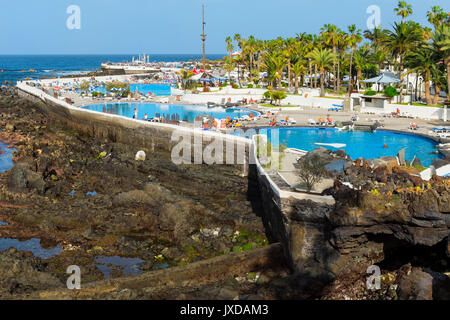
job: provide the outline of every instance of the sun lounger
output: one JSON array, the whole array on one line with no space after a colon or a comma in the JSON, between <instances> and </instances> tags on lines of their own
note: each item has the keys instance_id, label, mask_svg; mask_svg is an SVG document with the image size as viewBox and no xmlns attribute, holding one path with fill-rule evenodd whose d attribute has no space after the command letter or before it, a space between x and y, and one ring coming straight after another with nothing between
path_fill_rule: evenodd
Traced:
<instances>
[{"instance_id":1,"label":"sun lounger","mask_svg":"<svg viewBox=\"0 0 450 320\"><path fill-rule=\"evenodd\" d=\"M312 119L308 119L308 124L312 125L316 125L316 122Z\"/></svg>"}]
</instances>

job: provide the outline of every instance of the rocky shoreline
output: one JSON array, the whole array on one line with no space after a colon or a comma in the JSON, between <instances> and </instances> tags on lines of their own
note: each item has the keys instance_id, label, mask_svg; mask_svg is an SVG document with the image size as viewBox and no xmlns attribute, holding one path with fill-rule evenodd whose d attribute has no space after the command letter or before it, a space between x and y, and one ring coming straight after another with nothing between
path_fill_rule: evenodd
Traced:
<instances>
[{"instance_id":1,"label":"rocky shoreline","mask_svg":"<svg viewBox=\"0 0 450 320\"><path fill-rule=\"evenodd\" d=\"M103 280L105 276L96 265L95 259L101 256L128 258L137 258L143 261L138 267L141 272L184 265L233 252L239 252L266 246L268 242L261 222L254 212L251 202L247 200L247 179L240 176L239 169L227 166L178 166L171 163L170 154L160 151L145 150L148 156L146 161L135 161L136 148L122 144L99 140L80 134L52 121L33 104L18 97L13 88L3 89L0 100L0 140L18 150L14 155L14 169L0 174L0 220L8 223L0 228L1 238L25 239L38 238L43 248L61 247L61 252L41 262L45 267L36 264L39 258L30 257L12 249L0 252L0 270L6 270L13 259L24 260L24 276L16 277L8 274L1 278L12 279L0 287L0 296L5 297L51 288L51 284L59 283L64 288L67 277L66 268L70 265L80 265L84 282ZM34 272L43 273L54 280L38 282L28 282ZM111 278L123 276L122 267L109 265ZM27 258L35 259L28 263Z\"/></svg>"}]
</instances>

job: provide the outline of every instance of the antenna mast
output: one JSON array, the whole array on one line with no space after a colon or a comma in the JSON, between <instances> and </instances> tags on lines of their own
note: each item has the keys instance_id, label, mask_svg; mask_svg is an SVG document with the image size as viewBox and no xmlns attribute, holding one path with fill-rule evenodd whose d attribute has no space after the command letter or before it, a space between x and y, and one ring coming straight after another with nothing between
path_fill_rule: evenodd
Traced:
<instances>
[{"instance_id":1,"label":"antenna mast","mask_svg":"<svg viewBox=\"0 0 450 320\"><path fill-rule=\"evenodd\" d=\"M201 38L203 45L203 56L202 54L203 69L205 69L206 56L205 51L205 43L206 39L205 28L206 23L205 21L205 17L204 10L205 12L204 5L203 3L202 5L202 31Z\"/></svg>"}]
</instances>

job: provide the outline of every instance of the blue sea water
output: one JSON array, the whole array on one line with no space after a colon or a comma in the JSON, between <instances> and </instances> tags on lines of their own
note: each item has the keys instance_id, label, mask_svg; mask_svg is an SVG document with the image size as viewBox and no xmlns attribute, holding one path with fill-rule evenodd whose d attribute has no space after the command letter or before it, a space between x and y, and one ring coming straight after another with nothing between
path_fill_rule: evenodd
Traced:
<instances>
[{"instance_id":1,"label":"blue sea water","mask_svg":"<svg viewBox=\"0 0 450 320\"><path fill-rule=\"evenodd\" d=\"M147 113L149 119L154 117L155 113L159 113L165 119L167 115L171 120L173 115L178 115L179 119L184 121L193 122L196 117L200 115L209 115L219 119L224 119L229 116L232 119L238 118L251 113L257 116L258 112L250 110L235 108L211 107L197 105L193 106L187 105L161 104L151 103L109 103L105 104L99 104L81 107L83 108L95 111L120 115L132 118L134 114L134 109L136 108L138 112L138 119L144 119L144 115Z\"/></svg>"},{"instance_id":2,"label":"blue sea water","mask_svg":"<svg viewBox=\"0 0 450 320\"><path fill-rule=\"evenodd\" d=\"M38 79L43 76L50 77L65 76L63 75L86 73L93 71L100 71L102 62L127 62L132 61L133 56L137 57L139 54L131 54L127 55L0 55L0 85L7 81L11 81L14 83L19 80L23 80L27 78ZM156 54L150 56L150 62L186 62L190 60L197 60L201 59L201 55L189 54ZM224 55L207 55L207 58L212 60L221 59Z\"/></svg>"},{"instance_id":3,"label":"blue sea water","mask_svg":"<svg viewBox=\"0 0 450 320\"><path fill-rule=\"evenodd\" d=\"M405 148L405 156L407 160L411 161L415 156L420 159L422 165L427 166L431 165L433 159L439 159L444 156L441 154L436 154L436 142L428 138L412 134L395 132L384 130L378 130L374 132L356 131L339 131L333 128L322 128L297 127L293 128L279 128L261 129L259 132L267 135L274 148L278 148L278 143L283 144L290 148L295 148L307 151L311 151L319 147L324 147L334 151L338 149L328 146L318 145L315 143L322 143L333 144L338 143L347 145L343 149L353 160L362 157L366 159L372 159L384 156L396 156L401 149ZM238 131L234 134L250 137L256 133L255 129L244 131Z\"/></svg>"}]
</instances>

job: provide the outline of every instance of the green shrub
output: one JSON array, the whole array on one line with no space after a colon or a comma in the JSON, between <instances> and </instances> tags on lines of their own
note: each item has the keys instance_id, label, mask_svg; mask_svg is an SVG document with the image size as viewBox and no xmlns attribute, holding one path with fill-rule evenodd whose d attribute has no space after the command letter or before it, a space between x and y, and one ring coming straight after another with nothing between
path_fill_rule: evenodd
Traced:
<instances>
[{"instance_id":1,"label":"green shrub","mask_svg":"<svg viewBox=\"0 0 450 320\"><path fill-rule=\"evenodd\" d=\"M281 100L285 99L287 96L287 94L283 91L274 91L276 92L272 92L272 98L277 101L281 102Z\"/></svg>"},{"instance_id":2,"label":"green shrub","mask_svg":"<svg viewBox=\"0 0 450 320\"><path fill-rule=\"evenodd\" d=\"M247 88L248 87L249 88L253 88L253 84L248 84Z\"/></svg>"},{"instance_id":3,"label":"green shrub","mask_svg":"<svg viewBox=\"0 0 450 320\"><path fill-rule=\"evenodd\" d=\"M232 83L232 87L233 89L237 89L239 87L236 83Z\"/></svg>"},{"instance_id":4,"label":"green shrub","mask_svg":"<svg viewBox=\"0 0 450 320\"><path fill-rule=\"evenodd\" d=\"M107 91L111 91L113 88L118 89L126 89L128 86L129 85L125 82L110 82L106 84L106 89Z\"/></svg>"},{"instance_id":5,"label":"green shrub","mask_svg":"<svg viewBox=\"0 0 450 320\"><path fill-rule=\"evenodd\" d=\"M265 93L264 91L263 98L267 99L271 99L272 96L270 91L266 91Z\"/></svg>"},{"instance_id":6,"label":"green shrub","mask_svg":"<svg viewBox=\"0 0 450 320\"><path fill-rule=\"evenodd\" d=\"M87 91L90 87L91 86L89 81L84 80L79 86L78 89L82 91Z\"/></svg>"},{"instance_id":7,"label":"green shrub","mask_svg":"<svg viewBox=\"0 0 450 320\"><path fill-rule=\"evenodd\" d=\"M372 96L376 95L376 91L370 90L368 90L363 94L367 96Z\"/></svg>"},{"instance_id":8,"label":"green shrub","mask_svg":"<svg viewBox=\"0 0 450 320\"><path fill-rule=\"evenodd\" d=\"M387 86L389 87L386 87L384 91L384 95L387 97L393 97L399 94L397 90L393 87L391 86Z\"/></svg>"},{"instance_id":9,"label":"green shrub","mask_svg":"<svg viewBox=\"0 0 450 320\"><path fill-rule=\"evenodd\" d=\"M130 86L126 86L128 87L123 91L121 92L121 96L124 97L129 97L127 96L131 93Z\"/></svg>"}]
</instances>

